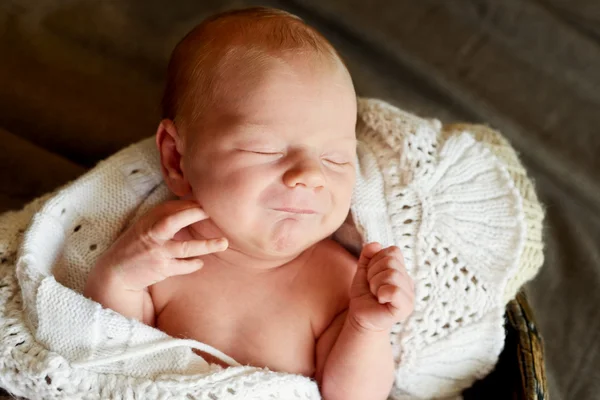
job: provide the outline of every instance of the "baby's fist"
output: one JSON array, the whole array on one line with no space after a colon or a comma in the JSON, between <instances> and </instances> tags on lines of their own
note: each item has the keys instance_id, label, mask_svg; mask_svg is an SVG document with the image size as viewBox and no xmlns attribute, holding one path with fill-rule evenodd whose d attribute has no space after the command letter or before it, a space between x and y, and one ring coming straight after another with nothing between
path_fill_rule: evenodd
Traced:
<instances>
[{"instance_id":1,"label":"baby's fist","mask_svg":"<svg viewBox=\"0 0 600 400\"><path fill-rule=\"evenodd\" d=\"M414 305L414 288L412 280L405 270L403 257L399 247L393 246L383 249L379 243L370 243L363 248L359 259L357 272L351 289L350 314L358 325L363 329L380 331L390 329L393 324L404 321L412 313Z\"/></svg>"},{"instance_id":2,"label":"baby's fist","mask_svg":"<svg viewBox=\"0 0 600 400\"><path fill-rule=\"evenodd\" d=\"M391 313L400 321L404 321L412 312L414 297L414 291L412 279L408 275L405 269L403 256L399 248L395 246L392 246L378 251L369 262L367 269L367 279L369 283L369 288L371 292L378 300L379 304L389 304Z\"/></svg>"}]
</instances>

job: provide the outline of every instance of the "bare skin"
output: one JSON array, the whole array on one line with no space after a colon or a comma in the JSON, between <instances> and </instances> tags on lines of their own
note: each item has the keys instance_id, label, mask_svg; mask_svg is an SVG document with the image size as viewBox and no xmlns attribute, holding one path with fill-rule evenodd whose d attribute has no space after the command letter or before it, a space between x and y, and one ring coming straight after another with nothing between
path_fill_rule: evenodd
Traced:
<instances>
[{"instance_id":1,"label":"bare skin","mask_svg":"<svg viewBox=\"0 0 600 400\"><path fill-rule=\"evenodd\" d=\"M123 234L101 257L89 275L84 294L109 308L158 328L176 337L192 338L218 348L241 363L314 377L320 382L324 399L347 398L363 398L378 393L385 398L393 379L393 364L389 342L389 330L394 321L405 319L412 310L412 284L404 269L401 253L397 247L382 249L378 242L365 246L358 261L332 240L322 240L287 263L274 267L259 269L222 262L217 255L224 251L226 242L218 239L198 239L189 226L207 220L207 214L193 202L178 200L161 204L146 214ZM199 353L210 362L220 362L209 355Z\"/></svg>"},{"instance_id":2,"label":"bare skin","mask_svg":"<svg viewBox=\"0 0 600 400\"><path fill-rule=\"evenodd\" d=\"M195 338L224 352L242 364L258 366L310 376L314 376L316 364L315 358L316 342L336 316L347 308L348 300L348 288L354 275L356 260L336 243L328 239L312 247L290 262L279 267L262 271L248 271L242 267L224 264L212 257L206 257L204 268L192 274L172 278L153 285L151 291L157 316L156 326L173 336Z\"/></svg>"},{"instance_id":3,"label":"bare skin","mask_svg":"<svg viewBox=\"0 0 600 400\"><path fill-rule=\"evenodd\" d=\"M157 139L165 182L180 200L158 206L126 231L101 258L89 276L84 294L107 307L165 331L173 336L192 338L215 347L242 363L315 377L325 399L386 399L393 382L393 362L389 336L392 325L412 313L413 289L399 249L374 243L365 246L358 261L329 238L347 216L355 178L355 145L356 100L349 74L325 68L316 72L313 65L292 57L272 62L254 74L237 75L233 67L221 86L228 99L216 97L216 104L203 119L201 131L165 120L158 126Z\"/></svg>"}]
</instances>

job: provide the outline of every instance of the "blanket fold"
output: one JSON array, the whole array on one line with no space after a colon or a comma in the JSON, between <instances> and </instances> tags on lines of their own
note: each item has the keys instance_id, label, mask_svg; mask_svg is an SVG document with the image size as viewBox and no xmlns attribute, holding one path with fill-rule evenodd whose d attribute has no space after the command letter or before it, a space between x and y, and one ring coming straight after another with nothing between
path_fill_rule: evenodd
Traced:
<instances>
[{"instance_id":1,"label":"blanket fold","mask_svg":"<svg viewBox=\"0 0 600 400\"><path fill-rule=\"evenodd\" d=\"M398 245L405 255L407 270L415 282L415 310L408 320L393 327L391 337L396 365L396 380L390 398L407 399L460 396L461 391L492 370L504 345L504 307L522 284L531 279L542 263L541 222L544 215L531 184L511 147L500 135L486 127L467 125L444 126L437 120L424 120L378 100L359 99L357 183L351 206L351 216L334 237L355 254L363 242L380 241L384 246ZM15 394L35 398L137 398L262 399L267 398L320 399L316 383L309 378L241 365L218 350L197 341L173 338L158 330L104 308L81 295L87 275L100 254L138 217L154 206L172 197L162 180L159 160L153 139L146 139L115 154L75 181L17 211L0 215L0 384ZM233 366L227 369L207 363L191 349L202 349Z\"/></svg>"}]
</instances>

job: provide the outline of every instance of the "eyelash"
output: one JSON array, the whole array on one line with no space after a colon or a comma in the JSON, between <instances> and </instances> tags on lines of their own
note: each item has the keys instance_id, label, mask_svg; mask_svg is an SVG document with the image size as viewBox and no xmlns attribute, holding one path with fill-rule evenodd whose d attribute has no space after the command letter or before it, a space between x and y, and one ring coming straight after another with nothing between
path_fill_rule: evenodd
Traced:
<instances>
[{"instance_id":1,"label":"eyelash","mask_svg":"<svg viewBox=\"0 0 600 400\"><path fill-rule=\"evenodd\" d=\"M249 151L252 153L263 155L279 155L281 154L280 152L276 152L258 151Z\"/></svg>"},{"instance_id":2,"label":"eyelash","mask_svg":"<svg viewBox=\"0 0 600 400\"><path fill-rule=\"evenodd\" d=\"M241 151L254 154L269 156L281 155L283 153L272 151L274 152L266 151L260 151L248 150L240 149ZM331 164L341 167L348 165L350 163L346 162L337 162L326 158L322 160L324 161Z\"/></svg>"},{"instance_id":3,"label":"eyelash","mask_svg":"<svg viewBox=\"0 0 600 400\"><path fill-rule=\"evenodd\" d=\"M242 152L247 153L262 155L278 155L282 154L281 152L273 151L259 151L243 149L237 149Z\"/></svg>"},{"instance_id":4,"label":"eyelash","mask_svg":"<svg viewBox=\"0 0 600 400\"><path fill-rule=\"evenodd\" d=\"M337 166L343 166L348 165L348 162L337 162L329 159L325 159L323 160L329 163L333 164Z\"/></svg>"}]
</instances>

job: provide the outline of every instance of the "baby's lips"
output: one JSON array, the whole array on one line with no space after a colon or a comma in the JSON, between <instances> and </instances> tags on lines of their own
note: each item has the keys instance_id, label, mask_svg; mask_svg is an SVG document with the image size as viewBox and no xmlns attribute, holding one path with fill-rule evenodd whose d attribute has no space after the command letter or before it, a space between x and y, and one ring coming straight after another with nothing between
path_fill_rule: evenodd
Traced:
<instances>
[{"instance_id":1,"label":"baby's lips","mask_svg":"<svg viewBox=\"0 0 600 400\"><path fill-rule=\"evenodd\" d=\"M275 208L276 211L286 212L290 213L299 214L304 214L309 215L319 213L315 210L310 208L289 207L288 207L278 207L280 208Z\"/></svg>"}]
</instances>

